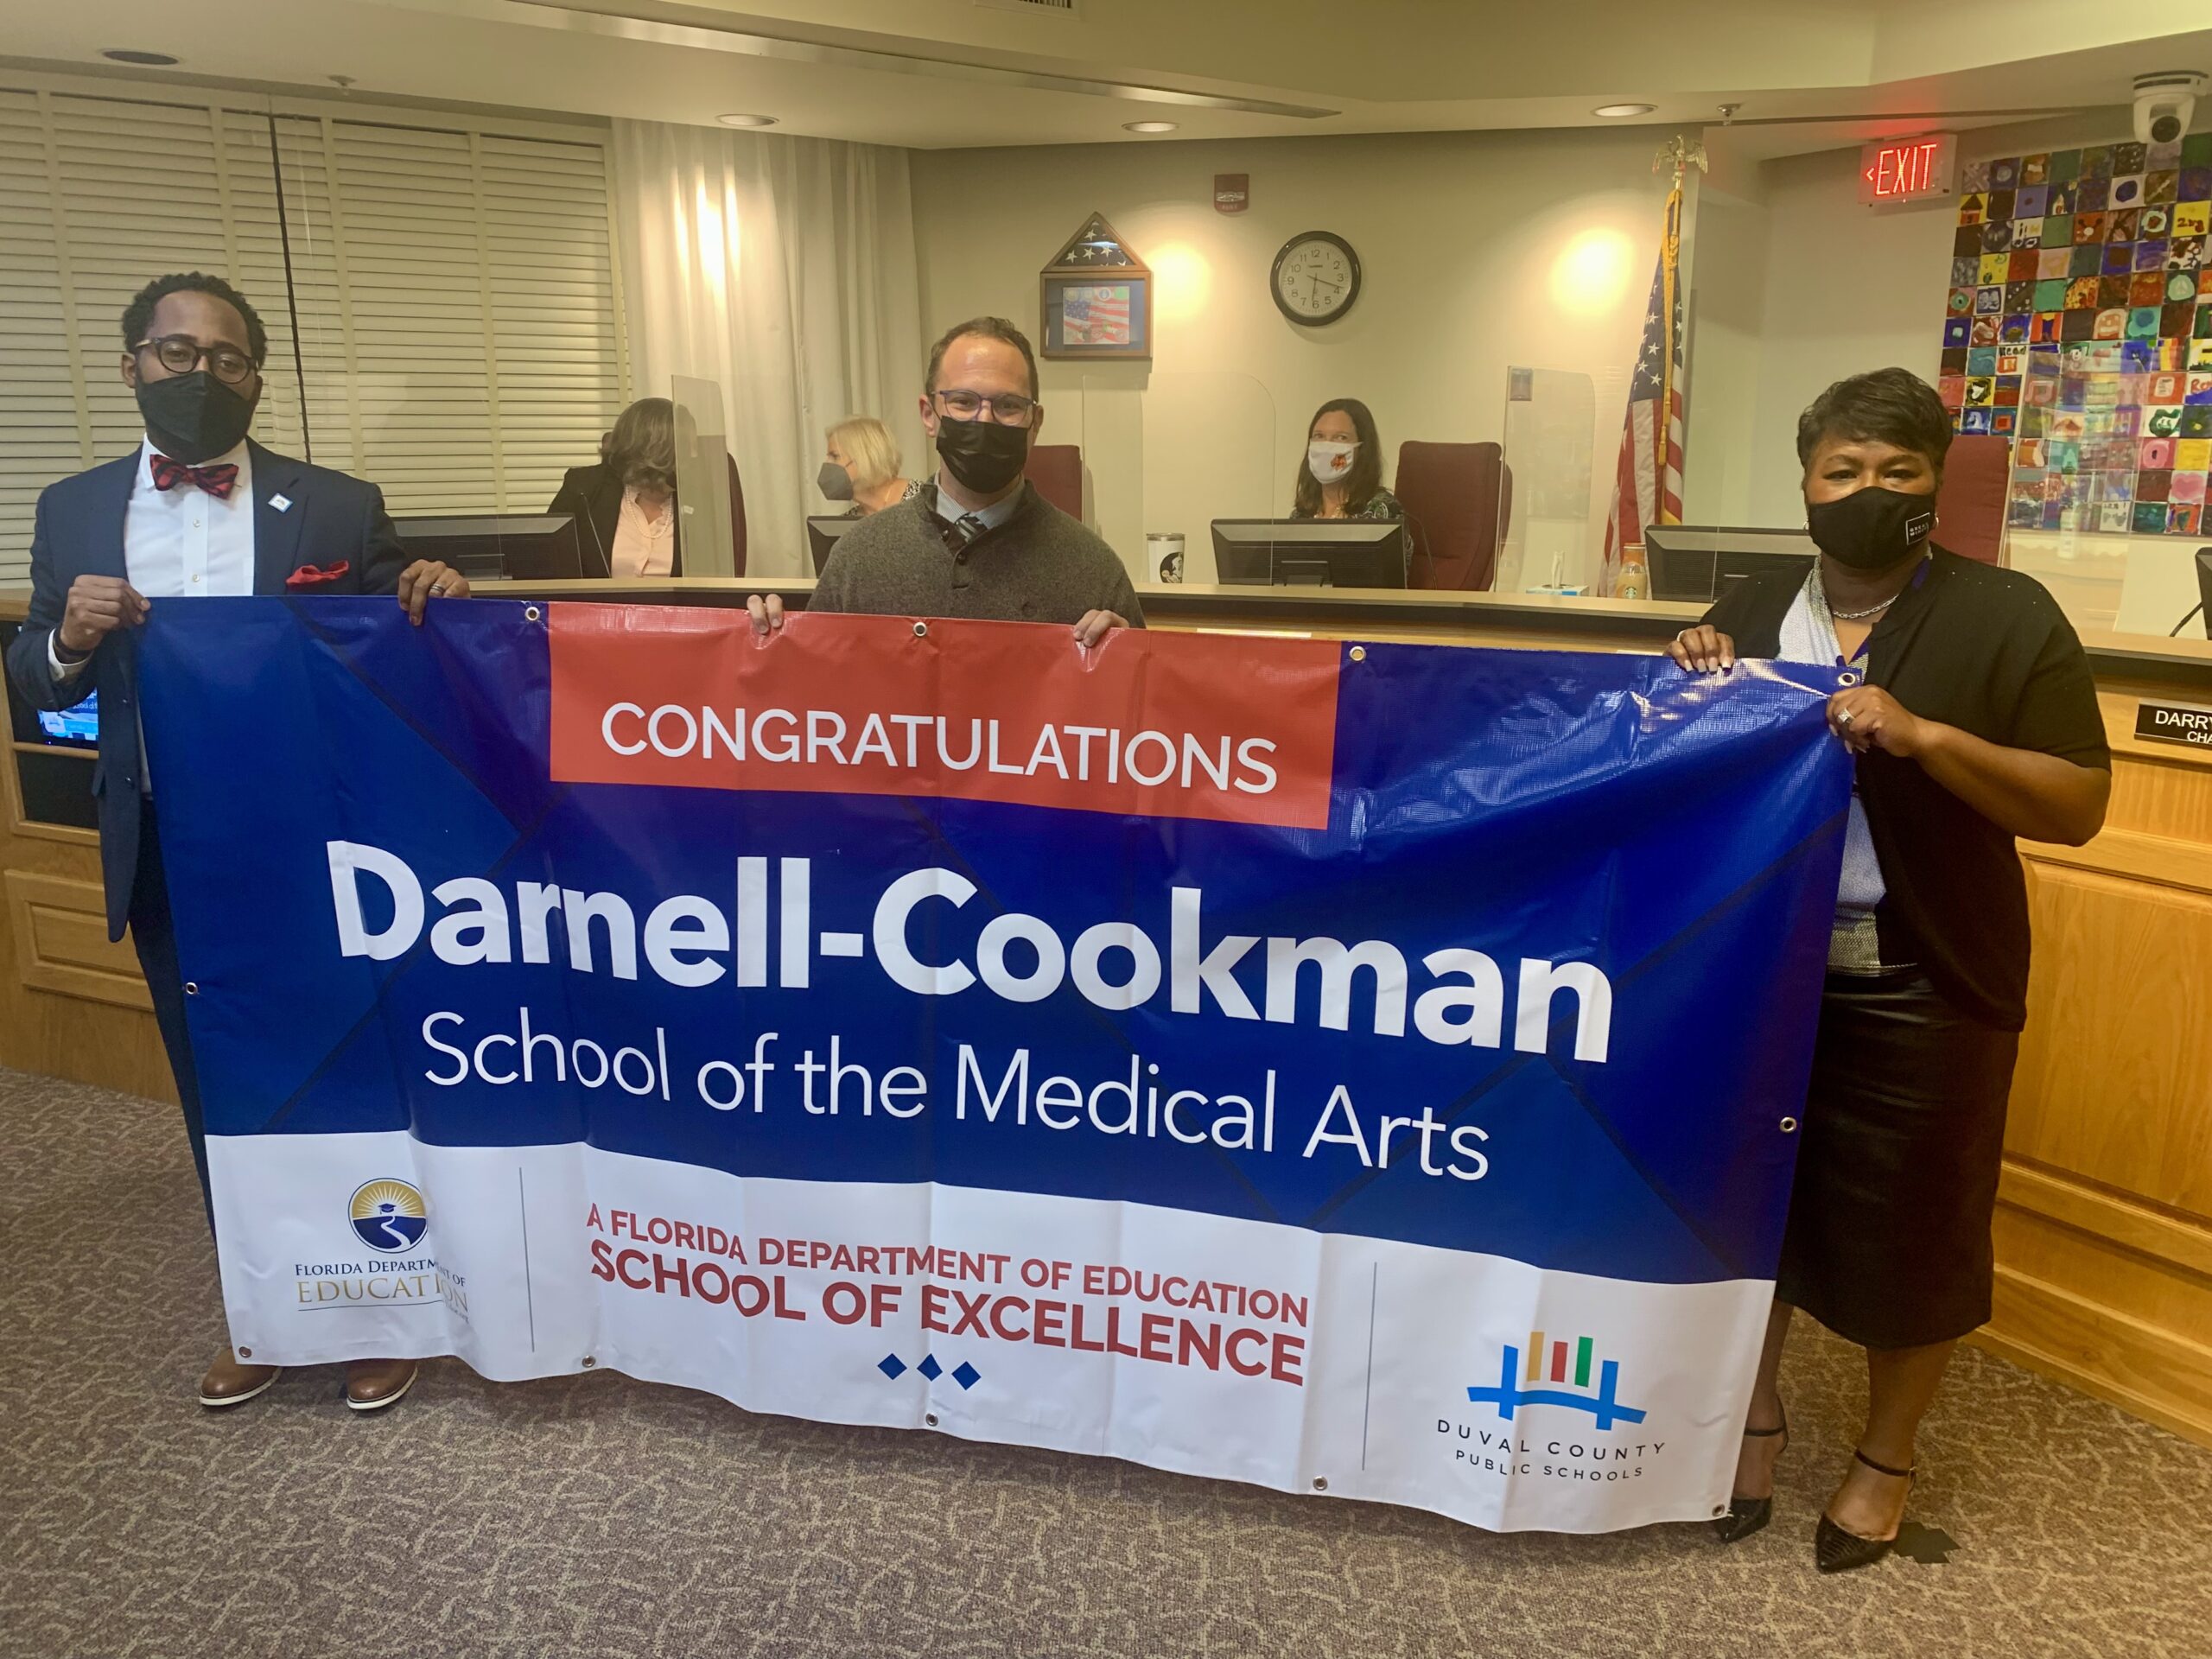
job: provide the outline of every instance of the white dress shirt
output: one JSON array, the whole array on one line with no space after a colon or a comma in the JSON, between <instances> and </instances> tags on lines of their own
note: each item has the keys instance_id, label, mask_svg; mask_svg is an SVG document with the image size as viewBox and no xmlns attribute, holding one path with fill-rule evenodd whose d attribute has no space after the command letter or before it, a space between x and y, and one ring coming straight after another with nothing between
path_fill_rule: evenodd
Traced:
<instances>
[{"instance_id":1,"label":"white dress shirt","mask_svg":"<svg viewBox=\"0 0 2212 1659\"><path fill-rule=\"evenodd\" d=\"M250 451L245 442L207 465L232 464L240 469L229 499L219 500L194 485L183 482L167 493L155 487L150 462L155 449L150 437L142 446L124 527L126 576L136 591L149 598L251 595L255 572L255 514ZM82 672L90 657L67 664L58 656L58 626L48 639L49 663L57 681L67 682Z\"/></svg>"}]
</instances>

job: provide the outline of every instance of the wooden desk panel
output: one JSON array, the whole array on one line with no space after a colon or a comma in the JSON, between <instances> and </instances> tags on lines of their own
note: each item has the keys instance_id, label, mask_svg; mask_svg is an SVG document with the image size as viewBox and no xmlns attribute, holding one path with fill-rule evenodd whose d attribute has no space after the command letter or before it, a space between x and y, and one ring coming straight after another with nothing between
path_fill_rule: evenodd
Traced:
<instances>
[{"instance_id":1,"label":"wooden desk panel","mask_svg":"<svg viewBox=\"0 0 2212 1659\"><path fill-rule=\"evenodd\" d=\"M2104 681L2099 691L2115 758L2113 800L2105 831L2082 849L2024 844L2036 941L2028 1018L2012 1102L1996 1228L1999 1273L1996 1320L1979 1338L1986 1345L2204 1442L2212 1443L2212 754L2136 740L2133 723L2139 696L2174 695L2127 681Z\"/></svg>"},{"instance_id":2,"label":"wooden desk panel","mask_svg":"<svg viewBox=\"0 0 2212 1659\"><path fill-rule=\"evenodd\" d=\"M175 1086L131 945L107 941L98 836L92 830L34 822L26 817L13 753L0 753L0 1066L91 1083L149 1097L175 1101ZM0 621L21 615L0 594ZM92 765L84 762L87 789Z\"/></svg>"}]
</instances>

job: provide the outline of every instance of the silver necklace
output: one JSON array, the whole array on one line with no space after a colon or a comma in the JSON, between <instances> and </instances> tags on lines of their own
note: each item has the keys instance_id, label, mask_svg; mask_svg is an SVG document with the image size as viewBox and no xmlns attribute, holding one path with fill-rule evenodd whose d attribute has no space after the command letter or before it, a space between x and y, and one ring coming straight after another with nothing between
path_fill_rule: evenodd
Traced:
<instances>
[{"instance_id":1,"label":"silver necklace","mask_svg":"<svg viewBox=\"0 0 2212 1659\"><path fill-rule=\"evenodd\" d=\"M1896 602L1897 594L1864 610L1848 612L1838 610L1830 606L1831 616L1836 620L1857 620L1873 616L1887 609Z\"/></svg>"},{"instance_id":2,"label":"silver necklace","mask_svg":"<svg viewBox=\"0 0 2212 1659\"><path fill-rule=\"evenodd\" d=\"M1832 619L1842 620L1861 620L1882 613L1895 604L1904 590L1902 587L1898 591L1879 603L1862 610L1846 612L1836 609L1827 594L1823 582L1821 587L1822 600L1828 607ZM1923 563L1927 556L1923 553Z\"/></svg>"}]
</instances>

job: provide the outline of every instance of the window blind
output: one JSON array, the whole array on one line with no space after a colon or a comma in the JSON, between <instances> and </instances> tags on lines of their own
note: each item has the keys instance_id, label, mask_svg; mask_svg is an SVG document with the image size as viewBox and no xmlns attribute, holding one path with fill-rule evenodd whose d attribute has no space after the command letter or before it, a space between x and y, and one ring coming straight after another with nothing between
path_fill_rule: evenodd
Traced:
<instances>
[{"instance_id":1,"label":"window blind","mask_svg":"<svg viewBox=\"0 0 2212 1659\"><path fill-rule=\"evenodd\" d=\"M397 510L537 512L550 501L564 468L596 459L599 436L620 405L622 377L613 319L617 304L601 146L346 120L279 118L278 144L317 458L378 481Z\"/></svg>"},{"instance_id":2,"label":"window blind","mask_svg":"<svg viewBox=\"0 0 2212 1659\"><path fill-rule=\"evenodd\" d=\"M8 227L0 238L0 582L25 576L35 495L46 481L83 467L90 456L90 437L81 404L82 382L73 372L71 293L63 276L63 234L55 222L54 191L50 188L45 120L35 93L0 86L0 222Z\"/></svg>"},{"instance_id":3,"label":"window blind","mask_svg":"<svg viewBox=\"0 0 2212 1659\"><path fill-rule=\"evenodd\" d=\"M35 494L54 479L128 450L142 429L118 371L121 308L150 276L193 268L226 275L253 302L271 336L256 436L267 445L378 482L395 513L540 512L567 467L591 461L627 389L602 145L590 131L555 138L391 111L391 119L243 107L230 99L129 99L0 84L0 582L25 579Z\"/></svg>"}]
</instances>

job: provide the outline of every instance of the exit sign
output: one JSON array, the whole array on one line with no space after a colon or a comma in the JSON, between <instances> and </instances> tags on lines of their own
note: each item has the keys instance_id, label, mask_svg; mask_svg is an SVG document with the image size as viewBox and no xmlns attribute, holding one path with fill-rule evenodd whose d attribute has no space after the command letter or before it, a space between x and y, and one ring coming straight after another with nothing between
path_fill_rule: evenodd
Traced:
<instances>
[{"instance_id":1,"label":"exit sign","mask_svg":"<svg viewBox=\"0 0 2212 1659\"><path fill-rule=\"evenodd\" d=\"M1862 205L1884 205L1916 202L1951 194L1957 137L1955 134L1938 134L1897 140L1879 141L1863 147L1860 159L1859 199Z\"/></svg>"}]
</instances>

